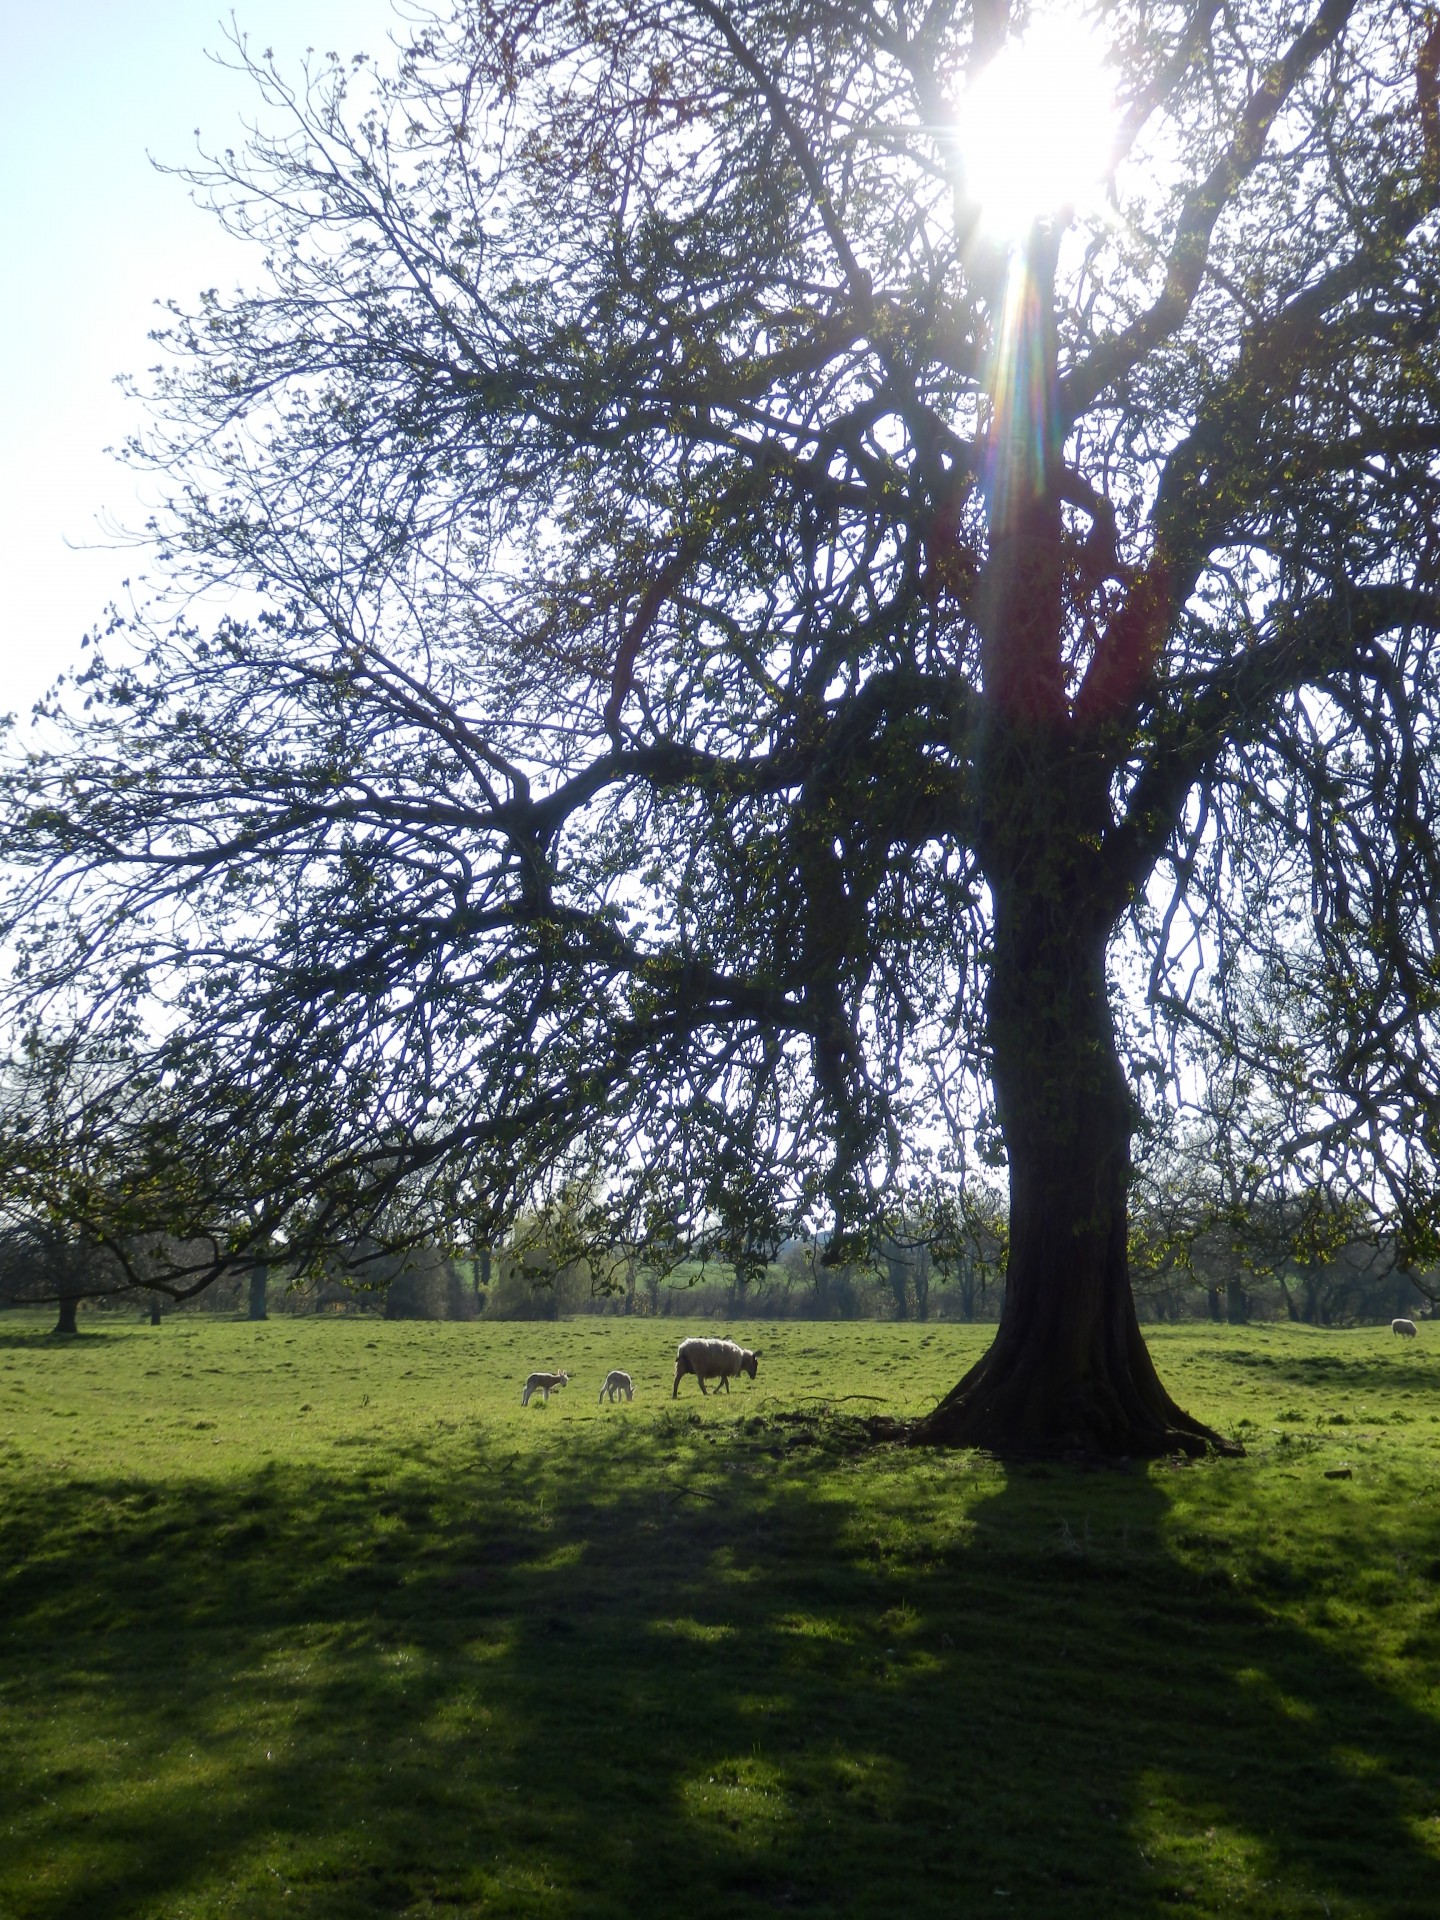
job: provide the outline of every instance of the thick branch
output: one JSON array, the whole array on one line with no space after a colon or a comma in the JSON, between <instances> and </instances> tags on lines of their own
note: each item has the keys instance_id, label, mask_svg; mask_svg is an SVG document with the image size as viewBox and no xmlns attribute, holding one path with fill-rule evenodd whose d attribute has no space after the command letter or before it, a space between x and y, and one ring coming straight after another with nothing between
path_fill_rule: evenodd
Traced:
<instances>
[{"instance_id":1,"label":"thick branch","mask_svg":"<svg viewBox=\"0 0 1440 1920\"><path fill-rule=\"evenodd\" d=\"M1164 726L1130 797L1124 817L1106 837L1103 854L1109 868L1113 908L1117 912L1147 877L1178 822L1186 796L1226 748L1262 737L1279 699L1341 673L1365 671L1365 652L1386 632L1408 625L1440 630L1440 594L1398 587L1356 588L1344 596L1315 602L1288 616L1270 640L1236 655L1202 683L1175 689L1180 708L1172 725Z\"/></svg>"}]
</instances>

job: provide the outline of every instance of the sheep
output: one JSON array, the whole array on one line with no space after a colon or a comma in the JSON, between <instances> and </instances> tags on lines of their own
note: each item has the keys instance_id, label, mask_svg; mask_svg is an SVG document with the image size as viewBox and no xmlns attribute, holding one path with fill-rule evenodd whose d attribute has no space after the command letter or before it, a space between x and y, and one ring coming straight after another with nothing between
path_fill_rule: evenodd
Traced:
<instances>
[{"instance_id":1,"label":"sheep","mask_svg":"<svg viewBox=\"0 0 1440 1920\"><path fill-rule=\"evenodd\" d=\"M1391 1321L1392 1334L1398 1336L1409 1338L1417 1338L1417 1329L1413 1321L1407 1318L1397 1317Z\"/></svg>"},{"instance_id":2,"label":"sheep","mask_svg":"<svg viewBox=\"0 0 1440 1920\"><path fill-rule=\"evenodd\" d=\"M728 1395L730 1378L744 1371L752 1380L756 1377L759 1352L744 1349L729 1339L689 1338L678 1345L672 1399L678 1395L678 1386L683 1375L693 1372L704 1396L706 1378L714 1378L723 1382Z\"/></svg>"},{"instance_id":3,"label":"sheep","mask_svg":"<svg viewBox=\"0 0 1440 1920\"><path fill-rule=\"evenodd\" d=\"M601 1389L599 1398L602 1402L608 1395L612 1403L621 1392L627 1400L633 1400L633 1384L630 1376L623 1371L616 1369L609 1372Z\"/></svg>"},{"instance_id":4,"label":"sheep","mask_svg":"<svg viewBox=\"0 0 1440 1920\"><path fill-rule=\"evenodd\" d=\"M533 1393L539 1391L543 1394L544 1403L548 1405L549 1392L553 1389L558 1390L568 1383L569 1373L563 1371L557 1373L535 1372L528 1377L523 1388L521 1402L522 1406L527 1405Z\"/></svg>"}]
</instances>

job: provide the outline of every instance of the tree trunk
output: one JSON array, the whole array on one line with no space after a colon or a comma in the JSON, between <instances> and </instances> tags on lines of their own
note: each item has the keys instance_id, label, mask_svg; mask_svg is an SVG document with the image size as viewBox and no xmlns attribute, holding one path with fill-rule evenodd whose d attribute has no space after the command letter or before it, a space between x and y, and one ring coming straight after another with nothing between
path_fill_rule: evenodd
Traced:
<instances>
[{"instance_id":1,"label":"tree trunk","mask_svg":"<svg viewBox=\"0 0 1440 1920\"><path fill-rule=\"evenodd\" d=\"M58 1335L78 1335L78 1328L76 1318L78 1300L76 1296L71 1295L61 1297L58 1303L58 1318L52 1333Z\"/></svg>"},{"instance_id":2,"label":"tree trunk","mask_svg":"<svg viewBox=\"0 0 1440 1920\"><path fill-rule=\"evenodd\" d=\"M997 944L988 1007L997 1099L1010 1165L1011 1235L1003 1308L996 1340L985 1356L913 1433L918 1443L984 1447L998 1454L1113 1458L1203 1451L1220 1439L1174 1404L1160 1382L1140 1332L1128 1275L1127 1209L1133 1105L1117 1052L1107 996L1104 935L1085 937L1051 897L1007 927L1004 909L997 911Z\"/></svg>"},{"instance_id":3,"label":"tree trunk","mask_svg":"<svg viewBox=\"0 0 1440 1920\"><path fill-rule=\"evenodd\" d=\"M1395 1270L1396 1291L1394 1298L1394 1311L1396 1315L1404 1317L1413 1317L1421 1303L1414 1284L1411 1271L1408 1267L1397 1266Z\"/></svg>"},{"instance_id":4,"label":"tree trunk","mask_svg":"<svg viewBox=\"0 0 1440 1920\"><path fill-rule=\"evenodd\" d=\"M961 1316L965 1322L970 1323L975 1319L976 1289L973 1269L968 1259L962 1255L958 1267L958 1282L961 1305Z\"/></svg>"},{"instance_id":5,"label":"tree trunk","mask_svg":"<svg viewBox=\"0 0 1440 1920\"><path fill-rule=\"evenodd\" d=\"M887 1281L895 1304L895 1317L899 1322L908 1318L908 1289L909 1271L908 1264L898 1247L891 1243L884 1250L884 1257Z\"/></svg>"},{"instance_id":6,"label":"tree trunk","mask_svg":"<svg viewBox=\"0 0 1440 1920\"><path fill-rule=\"evenodd\" d=\"M268 1318L266 1296L268 1280L268 1264L262 1262L254 1265L250 1271L249 1304L248 1318L252 1321L262 1321Z\"/></svg>"},{"instance_id":7,"label":"tree trunk","mask_svg":"<svg viewBox=\"0 0 1440 1920\"><path fill-rule=\"evenodd\" d=\"M991 890L995 931L986 1011L995 1093L1010 1169L1010 1247L999 1331L988 1353L913 1433L918 1442L983 1447L1002 1454L1107 1457L1201 1451L1218 1438L1179 1409L1161 1386L1139 1329L1128 1273L1127 1211L1134 1107L1118 1056L1108 1000L1106 946L1134 875L1108 865L1114 742L1077 723L1066 685L1062 437L1053 395L1057 363L1053 285L1059 224L1037 222L1010 273L1001 358L1023 376L995 387L987 500L989 554L980 598L982 702L975 756L976 849ZM1096 715L1125 692L1120 682L1097 691Z\"/></svg>"},{"instance_id":8,"label":"tree trunk","mask_svg":"<svg viewBox=\"0 0 1440 1920\"><path fill-rule=\"evenodd\" d=\"M726 1311L729 1318L739 1317L746 1309L749 1296L748 1288L752 1277L752 1267L742 1258L731 1262L732 1279L727 1291Z\"/></svg>"},{"instance_id":9,"label":"tree trunk","mask_svg":"<svg viewBox=\"0 0 1440 1920\"><path fill-rule=\"evenodd\" d=\"M917 1248L912 1273L914 1288L915 1318L921 1322L928 1322L929 1294L932 1265L931 1255L927 1246Z\"/></svg>"}]
</instances>

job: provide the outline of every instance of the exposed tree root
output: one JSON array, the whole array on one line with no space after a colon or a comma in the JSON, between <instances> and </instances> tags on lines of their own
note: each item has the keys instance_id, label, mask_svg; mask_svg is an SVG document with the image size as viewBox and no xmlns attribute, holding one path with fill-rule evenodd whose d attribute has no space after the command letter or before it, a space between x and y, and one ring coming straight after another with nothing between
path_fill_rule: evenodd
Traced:
<instances>
[{"instance_id":1,"label":"exposed tree root","mask_svg":"<svg viewBox=\"0 0 1440 1920\"><path fill-rule=\"evenodd\" d=\"M1173 1455L1242 1454L1243 1448L1184 1412L1164 1390L1147 1359L1137 1374L1127 1367L1112 1368L1105 1378L1089 1372L1061 1380L1040 1364L1013 1361L1008 1366L999 1342L926 1417L910 1424L902 1437L907 1445L981 1449L999 1457L1112 1461Z\"/></svg>"}]
</instances>

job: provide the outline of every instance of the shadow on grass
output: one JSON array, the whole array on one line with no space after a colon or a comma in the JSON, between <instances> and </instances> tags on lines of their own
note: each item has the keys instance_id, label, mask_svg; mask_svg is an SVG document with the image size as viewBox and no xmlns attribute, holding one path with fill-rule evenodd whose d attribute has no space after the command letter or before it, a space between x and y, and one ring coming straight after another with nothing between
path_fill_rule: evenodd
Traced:
<instances>
[{"instance_id":1,"label":"shadow on grass","mask_svg":"<svg viewBox=\"0 0 1440 1920\"><path fill-rule=\"evenodd\" d=\"M31 1351L38 1347L63 1348L86 1344L89 1330L82 1328L73 1333L62 1333L51 1327L35 1327L19 1333L0 1330L0 1351L24 1350ZM89 1345L99 1344L93 1337L89 1337Z\"/></svg>"},{"instance_id":2,"label":"shadow on grass","mask_svg":"<svg viewBox=\"0 0 1440 1920\"><path fill-rule=\"evenodd\" d=\"M343 1474L269 1470L242 1486L49 1485L0 1521L5 1716L14 1732L0 1763L13 1911L29 1920L155 1912L335 1915L740 1913L1133 1916L1242 1908L1251 1916L1340 1910L1418 1920L1434 1912L1433 1865L1409 1823L1433 1811L1435 1724L1283 1615L1304 1566L1267 1562L1249 1591L1167 1549L1164 1473L1097 1476L843 1452L838 1428L674 1413L644 1428L618 1420L585 1453L518 1454L478 1436L458 1473L454 1451L347 1458Z\"/></svg>"},{"instance_id":3,"label":"shadow on grass","mask_svg":"<svg viewBox=\"0 0 1440 1920\"><path fill-rule=\"evenodd\" d=\"M82 1322L74 1332L61 1332L55 1327L53 1308L43 1321L31 1314L26 1324L6 1326L0 1317L0 1351L32 1351L38 1347L60 1349L84 1346L95 1348L119 1334L148 1335L153 1342L161 1332L150 1325L148 1318L137 1313L98 1321Z\"/></svg>"},{"instance_id":4,"label":"shadow on grass","mask_svg":"<svg viewBox=\"0 0 1440 1920\"><path fill-rule=\"evenodd\" d=\"M1352 1345L1338 1351L1321 1351L1311 1354L1290 1351L1272 1352L1250 1348L1223 1349L1214 1356L1216 1363L1273 1383L1287 1382L1306 1389L1341 1388L1353 1392L1434 1392L1440 1372L1425 1350L1417 1350L1413 1342L1392 1340L1390 1346L1380 1345L1372 1352L1357 1351Z\"/></svg>"}]
</instances>

